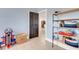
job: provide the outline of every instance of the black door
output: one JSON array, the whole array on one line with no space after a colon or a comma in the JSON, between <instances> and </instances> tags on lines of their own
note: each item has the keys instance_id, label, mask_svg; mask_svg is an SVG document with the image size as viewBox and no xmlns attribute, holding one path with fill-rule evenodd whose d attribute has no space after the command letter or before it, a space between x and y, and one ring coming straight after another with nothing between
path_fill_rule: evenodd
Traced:
<instances>
[{"instance_id":1,"label":"black door","mask_svg":"<svg viewBox=\"0 0 79 59\"><path fill-rule=\"evenodd\" d=\"M34 12L30 12L30 22L29 20L30 24L29 22L30 26L30 38L38 37L38 33L39 23L39 19L38 21L39 14Z\"/></svg>"}]
</instances>

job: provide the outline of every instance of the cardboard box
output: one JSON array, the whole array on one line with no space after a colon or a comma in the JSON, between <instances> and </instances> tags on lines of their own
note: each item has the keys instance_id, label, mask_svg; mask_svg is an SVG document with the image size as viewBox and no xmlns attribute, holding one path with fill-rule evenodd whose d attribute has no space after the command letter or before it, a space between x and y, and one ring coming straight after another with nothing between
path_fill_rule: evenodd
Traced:
<instances>
[{"instance_id":1,"label":"cardboard box","mask_svg":"<svg viewBox=\"0 0 79 59\"><path fill-rule=\"evenodd\" d=\"M26 33L21 33L17 35L16 38L16 43L19 44L26 42L28 40L27 36L28 37Z\"/></svg>"}]
</instances>

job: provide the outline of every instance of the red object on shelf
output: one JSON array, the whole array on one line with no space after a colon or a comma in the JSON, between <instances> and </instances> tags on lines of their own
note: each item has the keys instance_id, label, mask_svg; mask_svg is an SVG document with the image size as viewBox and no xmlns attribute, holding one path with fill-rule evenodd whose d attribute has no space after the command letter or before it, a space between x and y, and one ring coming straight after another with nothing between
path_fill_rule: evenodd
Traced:
<instances>
[{"instance_id":1,"label":"red object on shelf","mask_svg":"<svg viewBox=\"0 0 79 59\"><path fill-rule=\"evenodd\" d=\"M56 31L56 35L57 34L68 36L74 36L74 34L65 32L59 32L57 33Z\"/></svg>"},{"instance_id":2,"label":"red object on shelf","mask_svg":"<svg viewBox=\"0 0 79 59\"><path fill-rule=\"evenodd\" d=\"M60 35L72 36L75 34L64 32L59 32Z\"/></svg>"}]
</instances>

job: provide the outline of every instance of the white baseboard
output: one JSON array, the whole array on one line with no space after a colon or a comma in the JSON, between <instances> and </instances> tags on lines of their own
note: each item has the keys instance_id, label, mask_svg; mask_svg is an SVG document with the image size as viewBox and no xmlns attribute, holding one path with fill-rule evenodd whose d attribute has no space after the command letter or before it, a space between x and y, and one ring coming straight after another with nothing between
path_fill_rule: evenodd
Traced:
<instances>
[{"instance_id":1,"label":"white baseboard","mask_svg":"<svg viewBox=\"0 0 79 59\"><path fill-rule=\"evenodd\" d=\"M54 44L62 48L69 50L79 50L79 48L75 48L71 46L64 44L58 41L54 40ZM52 39L45 39L48 41L52 43Z\"/></svg>"}]
</instances>

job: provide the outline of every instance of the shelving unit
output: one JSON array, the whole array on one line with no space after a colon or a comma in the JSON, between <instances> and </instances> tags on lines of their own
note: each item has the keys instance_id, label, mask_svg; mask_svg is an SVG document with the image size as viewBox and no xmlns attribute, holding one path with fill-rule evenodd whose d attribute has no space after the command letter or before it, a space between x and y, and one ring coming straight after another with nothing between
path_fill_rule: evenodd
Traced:
<instances>
[{"instance_id":1,"label":"shelving unit","mask_svg":"<svg viewBox=\"0 0 79 59\"><path fill-rule=\"evenodd\" d=\"M54 17L53 19L53 23L56 22L64 21L68 21L79 20L79 18L72 18L64 19L54 20ZM57 18L58 15L67 13L72 12L79 11L79 8L78 8L76 9L75 9L63 12L59 13L53 14L53 18L55 15ZM61 29L70 29L71 30L72 29L77 30L75 29L79 30L79 26L78 28L74 28L64 27L59 27L55 26L57 27L53 26L53 28L58 30ZM65 37L63 36L68 37L75 39L79 41L79 36L74 35L76 36L70 36L57 34L57 36L60 36ZM59 41L63 44L64 43L65 45L65 43L61 41L64 39L60 40L56 40ZM55 34L53 29L53 36ZM54 37L53 38L54 40ZM74 47L73 46L73 48L74 48Z\"/></svg>"}]
</instances>

